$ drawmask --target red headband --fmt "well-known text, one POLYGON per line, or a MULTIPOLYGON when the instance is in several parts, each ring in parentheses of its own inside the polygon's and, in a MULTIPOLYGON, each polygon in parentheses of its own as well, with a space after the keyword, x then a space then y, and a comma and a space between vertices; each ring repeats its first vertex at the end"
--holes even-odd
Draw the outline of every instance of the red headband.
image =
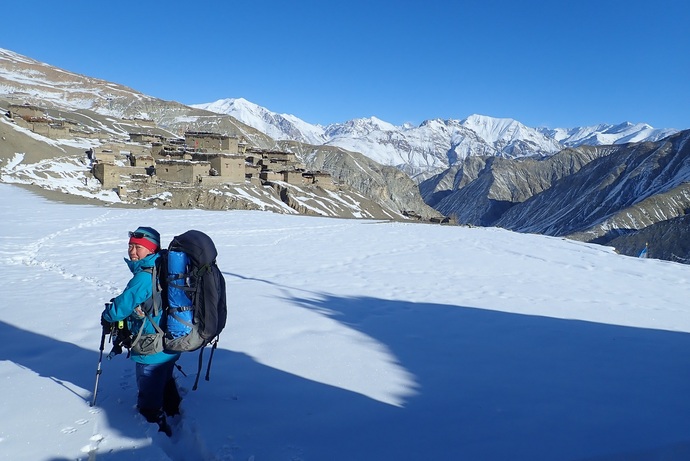
POLYGON ((140 238, 130 237, 129 242, 129 244, 135 244, 140 245, 148 249, 149 251, 154 252, 156 251, 158 247, 156 244, 145 238, 140 238))

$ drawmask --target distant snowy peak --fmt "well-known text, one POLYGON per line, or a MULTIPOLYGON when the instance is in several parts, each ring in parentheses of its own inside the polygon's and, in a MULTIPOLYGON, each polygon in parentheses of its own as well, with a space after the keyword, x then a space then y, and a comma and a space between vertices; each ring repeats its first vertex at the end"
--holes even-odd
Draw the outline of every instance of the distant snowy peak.
POLYGON ((526 127, 513 119, 507 118, 497 118, 474 114, 461 121, 461 125, 472 130, 478 134, 488 142, 493 143, 501 139, 513 139, 522 132, 523 133, 528 132, 526 127))
POLYGON ((629 122, 625 122, 617 125, 601 124, 592 126, 567 129, 558 128, 552 129, 540 128, 539 131, 548 137, 554 139, 566 147, 575 147, 581 145, 607 145, 622 144, 631 142, 652 141, 658 141, 678 132, 674 129, 656 129, 647 124, 641 123, 634 124, 629 122))
POLYGON ((232 116, 277 140, 291 140, 317 145, 330 145, 361 153, 381 164, 398 167, 416 180, 421 181, 471 156, 497 156, 511 158, 552 155, 566 147, 582 145, 599 145, 641 141, 655 141, 675 133, 675 130, 656 130, 645 124, 624 123, 617 125, 602 125, 569 129, 540 129, 528 127, 513 119, 474 114, 462 120, 430 119, 417 126, 409 124, 397 126, 375 117, 353 119, 324 127, 307 123, 292 115, 275 113, 244 99, 224 99, 211 103, 194 105, 194 107, 232 116))
POLYGON ((321 145, 326 141, 323 128, 318 125, 313 125, 303 121, 293 115, 275 113, 242 98, 228 98, 209 103, 190 105, 193 107, 221 114, 229 115, 277 140, 292 140, 310 144, 321 145))
POLYGON ((656 129, 644 123, 635 124, 627 122, 616 125, 604 124, 566 129, 530 128, 515 120, 474 114, 461 121, 434 119, 425 121, 418 126, 408 124, 397 126, 375 117, 360 118, 324 127, 307 123, 293 115, 275 113, 241 98, 231 98, 209 103, 192 105, 194 107, 232 116, 278 140, 293 140, 317 145, 326 144, 337 145, 344 148, 365 150, 361 153, 386 164, 397 164, 410 161, 409 153, 416 150, 429 152, 427 146, 420 146, 419 143, 426 144, 433 138, 438 145, 439 136, 448 137, 449 159, 461 159, 471 155, 499 155, 513 157, 532 154, 543 155, 557 152, 564 147, 573 147, 581 145, 607 145, 646 141, 657 141, 678 132, 673 129, 656 129), (408 150, 408 155, 392 152, 391 142, 408 150), (388 145, 377 152, 376 146, 382 143, 388 145), (459 146, 466 146, 465 152, 458 151, 459 146))
POLYGON ((479 115, 473 115, 462 121, 434 119, 425 121, 418 126, 408 124, 397 126, 373 116, 368 118, 359 118, 325 127, 309 124, 292 115, 274 113, 242 98, 234 99, 230 98, 204 104, 196 104, 192 107, 229 115, 277 140, 293 140, 318 145, 327 144, 362 153, 379 163, 401 167, 411 175, 435 173, 447 167, 455 161, 474 155, 493 155, 516 157, 527 155, 546 155, 554 153, 563 148, 558 142, 538 131, 511 119, 502 119, 479 115))
POLYGON ((473 131, 484 141, 500 150, 504 150, 504 147, 513 146, 520 144, 524 145, 519 155, 524 155, 523 151, 533 149, 535 154, 543 154, 554 153, 562 148, 559 142, 533 128, 528 127, 513 119, 507 118, 497 118, 475 114, 470 116, 461 122, 461 125, 473 131))
POLYGON ((385 132, 400 131, 405 129, 384 121, 372 116, 369 118, 364 118, 354 119, 341 124, 332 124, 326 127, 325 134, 327 138, 331 140, 338 137, 365 137, 375 132, 385 132))
MULTIPOLYGON (((497 118, 475 114, 461 121, 461 125, 473 131, 482 137, 486 142, 493 143, 503 140, 507 140, 528 137, 535 137, 536 130, 529 128, 513 119, 507 118, 497 118)), ((543 135, 540 134, 537 136, 542 139, 543 135)))

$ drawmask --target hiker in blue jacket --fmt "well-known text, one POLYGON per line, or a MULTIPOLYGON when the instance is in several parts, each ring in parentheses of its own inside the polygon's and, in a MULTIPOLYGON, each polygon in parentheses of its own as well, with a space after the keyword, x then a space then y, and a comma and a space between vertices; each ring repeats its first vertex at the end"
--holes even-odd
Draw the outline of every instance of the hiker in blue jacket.
MULTIPOLYGON (((162 308, 159 298, 157 312, 152 309, 154 294, 153 270, 159 256, 160 236, 156 230, 150 227, 140 227, 129 233, 128 257, 125 261, 133 275, 123 292, 108 304, 102 315, 102 321, 107 324, 125 321, 133 343, 138 342, 137 336, 144 338, 154 337, 160 327, 162 308)), ((173 369, 180 354, 168 352, 164 350, 144 350, 140 347, 131 346, 131 358, 136 364, 136 380, 138 389, 137 406, 139 411, 148 421, 159 425, 159 430, 171 436, 170 426, 166 423, 166 415, 173 416, 179 413, 180 398, 173 375, 173 369)))

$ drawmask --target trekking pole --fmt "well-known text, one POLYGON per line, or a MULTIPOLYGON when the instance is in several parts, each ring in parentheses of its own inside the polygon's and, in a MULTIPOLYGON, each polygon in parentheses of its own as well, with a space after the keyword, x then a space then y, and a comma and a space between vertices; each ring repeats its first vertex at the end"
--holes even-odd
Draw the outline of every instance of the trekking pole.
POLYGON ((91 407, 95 406, 97 396, 99 381, 100 376, 102 371, 101 367, 102 361, 105 342, 105 338, 107 333, 106 327, 102 327, 102 334, 100 342, 99 352, 99 358, 96 373, 96 378, 95 387, 91 404, 91 407))

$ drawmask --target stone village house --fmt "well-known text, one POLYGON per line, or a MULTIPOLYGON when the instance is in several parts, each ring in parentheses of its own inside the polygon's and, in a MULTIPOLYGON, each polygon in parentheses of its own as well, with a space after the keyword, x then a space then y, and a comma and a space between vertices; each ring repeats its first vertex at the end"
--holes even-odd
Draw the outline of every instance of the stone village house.
MULTIPOLYGON (((128 154, 129 167, 121 167, 112 162, 95 161, 93 173, 102 183, 104 188, 117 188, 120 182, 120 175, 155 175, 155 180, 192 185, 204 185, 209 186, 227 183, 243 183, 248 180, 260 183, 275 181, 283 181, 297 186, 316 185, 326 188, 334 188, 333 182, 327 173, 314 172, 305 172, 304 166, 299 163, 294 153, 256 149, 247 149, 247 145, 236 137, 207 132, 185 132, 184 143, 181 139, 165 140, 161 136, 142 133, 130 133, 130 140, 142 144, 150 144, 149 153, 128 154)), ((99 158, 98 152, 94 157, 99 158)))
POLYGON ((75 121, 59 117, 52 117, 48 114, 48 110, 34 105, 26 104, 10 104, 5 115, 12 120, 18 125, 40 135, 54 139, 71 139, 76 137, 89 138, 98 138, 101 134, 96 131, 87 131, 75 121))

